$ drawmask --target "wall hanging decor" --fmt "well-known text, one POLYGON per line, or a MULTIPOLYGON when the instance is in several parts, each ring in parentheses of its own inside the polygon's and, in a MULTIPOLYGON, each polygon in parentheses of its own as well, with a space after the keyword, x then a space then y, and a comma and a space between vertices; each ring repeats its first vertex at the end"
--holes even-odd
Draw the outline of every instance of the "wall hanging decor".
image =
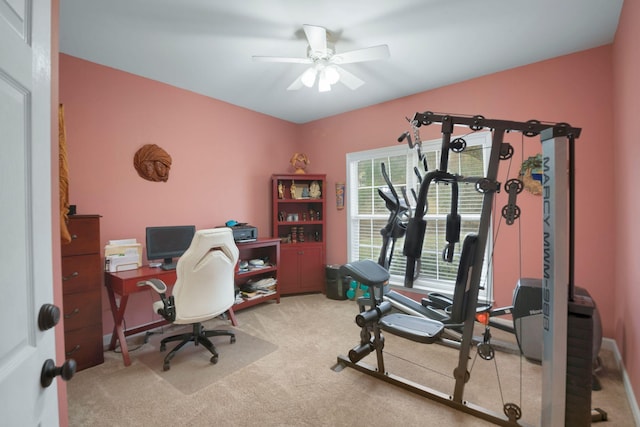
POLYGON ((61 244, 71 244, 72 238, 67 226, 68 216, 70 210, 69 199, 69 174, 66 139, 66 131, 64 117, 64 108, 63 104, 59 104, 58 116, 59 122, 59 187, 61 239, 61 244))
POLYGON ((531 156, 524 160, 521 166, 520 173, 520 178, 523 182, 525 189, 534 195, 538 195, 542 194, 542 154, 538 152, 535 156, 531 156))
POLYGON ((345 184, 340 182, 339 182, 335 184, 336 188, 336 207, 339 211, 340 210, 344 208, 345 184))
POLYGON ((134 166, 140 177, 147 180, 155 182, 167 182, 172 161, 170 154, 155 144, 147 144, 143 146, 135 153, 133 162, 134 166))

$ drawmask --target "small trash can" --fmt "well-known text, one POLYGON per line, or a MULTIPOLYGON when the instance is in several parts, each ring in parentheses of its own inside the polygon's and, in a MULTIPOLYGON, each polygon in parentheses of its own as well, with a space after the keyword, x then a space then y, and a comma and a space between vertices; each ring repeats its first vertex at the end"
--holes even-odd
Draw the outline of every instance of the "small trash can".
POLYGON ((337 300, 343 300, 347 299, 346 295, 349 285, 349 281, 345 280, 340 274, 340 265, 332 264, 326 266, 326 294, 327 298, 337 300))

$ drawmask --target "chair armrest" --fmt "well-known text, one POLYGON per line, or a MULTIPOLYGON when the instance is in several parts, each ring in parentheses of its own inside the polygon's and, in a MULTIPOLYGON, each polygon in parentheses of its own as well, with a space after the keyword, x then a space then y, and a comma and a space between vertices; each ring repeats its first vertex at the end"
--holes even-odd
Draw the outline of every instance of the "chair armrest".
POLYGON ((148 286, 155 290, 157 293, 161 294, 165 294, 167 290, 167 286, 166 285, 162 280, 158 279, 148 279, 150 280, 139 281, 136 285, 140 287, 143 286, 148 286))
POLYGON ((162 307, 160 307, 156 310, 157 314, 163 316, 165 320, 172 322, 175 320, 176 315, 174 299, 173 295, 167 298, 166 294, 167 288, 166 284, 160 279, 149 279, 137 283, 137 286, 148 286, 155 290, 160 296, 162 303, 162 307))

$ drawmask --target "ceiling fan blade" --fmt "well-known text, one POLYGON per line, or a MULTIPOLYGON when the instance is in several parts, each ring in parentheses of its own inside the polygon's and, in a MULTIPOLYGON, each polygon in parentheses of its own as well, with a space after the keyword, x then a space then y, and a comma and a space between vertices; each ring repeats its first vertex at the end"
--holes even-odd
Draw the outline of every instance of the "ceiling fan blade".
POLYGON ((326 29, 322 27, 304 24, 303 28, 312 52, 318 52, 324 54, 327 48, 327 36, 326 29))
POLYGON ((252 60, 255 62, 273 62, 294 63, 311 64, 313 61, 309 58, 300 58, 286 57, 264 56, 252 56, 252 60))
POLYGON ((301 77, 298 77, 287 89, 288 91, 297 90, 301 89, 303 86, 303 84, 301 80, 301 77))
POLYGON ((341 64, 376 60, 387 59, 390 55, 389 49, 387 45, 379 45, 377 46, 354 50, 333 55, 330 61, 337 64, 341 64))
POLYGON ((354 90, 360 87, 364 82, 353 74, 349 72, 341 67, 335 66, 340 76, 339 81, 349 88, 349 89, 354 90))

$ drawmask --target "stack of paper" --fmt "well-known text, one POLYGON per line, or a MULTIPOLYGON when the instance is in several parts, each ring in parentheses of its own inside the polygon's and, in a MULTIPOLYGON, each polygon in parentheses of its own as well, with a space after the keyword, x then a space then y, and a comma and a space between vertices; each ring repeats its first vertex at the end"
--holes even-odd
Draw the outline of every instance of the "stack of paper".
POLYGON ((142 245, 135 240, 137 239, 124 239, 120 240, 110 240, 108 244, 105 247, 105 271, 112 272, 123 271, 135 269, 142 265, 142 245))

